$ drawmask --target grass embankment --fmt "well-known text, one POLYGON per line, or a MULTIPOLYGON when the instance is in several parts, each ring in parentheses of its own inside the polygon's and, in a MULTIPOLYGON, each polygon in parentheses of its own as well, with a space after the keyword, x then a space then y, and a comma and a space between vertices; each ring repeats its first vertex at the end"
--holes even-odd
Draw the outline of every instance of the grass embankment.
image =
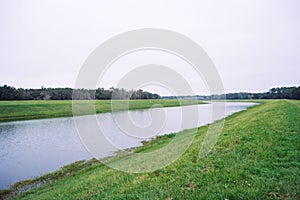
MULTIPOLYGON (((0 101, 0 122, 22 120, 60 117, 73 116, 72 109, 72 100, 50 100, 48 101, 0 101)), ((180 100, 180 102, 177 100, 129 100, 129 110, 139 109, 143 109, 150 108, 156 105, 160 105, 166 107, 179 106, 180 104, 185 105, 200 104, 204 102, 193 100, 180 100)), ((111 100, 95 100, 95 109, 96 113, 100 113, 111 112, 111 100)), ((127 100, 114 100, 114 106, 118 108, 119 110, 126 109, 127 100)), ((90 102, 83 100, 81 101, 75 101, 79 104, 89 104, 90 102)), ((93 114, 91 113, 83 113, 81 114, 93 114)))
MULTIPOLYGON (((223 199, 300 199, 300 122, 300 101, 293 101, 278 100, 274 101, 266 101, 259 105, 231 116, 226 119, 222 134, 213 150, 204 158, 198 159, 199 150, 207 130, 207 126, 199 128, 196 136, 192 144, 182 157, 167 167, 150 173, 132 174, 114 170, 102 164, 90 162, 86 165, 81 162, 69 166, 57 172, 53 177, 59 179, 47 185, 19 195, 16 199, 223 199), (61 172, 62 176, 58 177, 61 172)), ((173 135, 163 136, 140 147, 137 151, 152 151, 165 145, 172 139, 173 135)), ((178 134, 187 135, 192 131, 187 130, 178 134)))

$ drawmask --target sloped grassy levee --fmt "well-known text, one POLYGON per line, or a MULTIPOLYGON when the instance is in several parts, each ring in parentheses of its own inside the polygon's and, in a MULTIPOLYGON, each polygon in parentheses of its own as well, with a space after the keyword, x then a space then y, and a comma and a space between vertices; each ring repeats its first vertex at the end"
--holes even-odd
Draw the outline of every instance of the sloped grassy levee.
MULTIPOLYGON (((35 101, 0 101, 0 122, 8 121, 23 120, 45 118, 64 117, 73 115, 72 110, 72 100, 50 100, 46 101, 40 100, 35 101)), ((164 107, 169 107, 183 105, 201 104, 203 102, 195 100, 180 100, 180 102, 177 100, 129 100, 129 110, 139 109, 143 109, 150 108, 156 105, 160 105, 164 107)), ((111 100, 95 100, 95 109, 96 113, 100 113, 111 112, 111 100)), ((115 108, 121 110, 127 109, 126 106, 128 102, 127 100, 113 100, 115 108)), ((76 103, 90 105, 89 101, 85 100, 77 100, 76 103)), ((78 114, 94 114, 92 113, 87 113, 83 112, 78 114)))
MULTIPOLYGON (((184 153, 182 157, 167 167, 150 173, 132 174, 114 170, 101 164, 88 165, 72 172, 47 185, 19 195, 16 199, 300 199, 300 101, 293 101, 278 100, 274 101, 266 101, 259 105, 231 116, 226 119, 223 131, 214 149, 204 158, 198 160, 199 149, 207 130, 207 126, 199 128, 194 141, 188 150, 184 153)), ((160 137, 146 144, 136 151, 149 151, 160 148, 169 142, 174 135, 160 137)), ((177 134, 187 135, 192 131, 188 130, 177 134)))

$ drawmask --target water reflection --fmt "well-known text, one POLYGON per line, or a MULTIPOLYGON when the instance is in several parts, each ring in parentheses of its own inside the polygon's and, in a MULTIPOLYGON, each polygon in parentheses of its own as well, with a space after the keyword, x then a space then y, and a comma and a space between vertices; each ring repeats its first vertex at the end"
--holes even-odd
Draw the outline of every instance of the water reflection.
MULTIPOLYGON (((81 143, 72 117, 66 118, 48 119, 0 123, 0 189, 6 188, 11 184, 18 181, 31 178, 56 170, 65 165, 79 160, 90 159, 91 155, 87 152, 81 143)), ((115 147, 123 149, 135 146, 141 145, 141 141, 152 137, 146 132, 142 140, 131 133, 124 134, 121 128, 115 124, 115 118, 121 119, 128 113, 120 112, 114 116, 110 113, 102 114, 97 115, 98 123, 102 130, 115 147)), ((181 128, 181 107, 162 108, 166 117, 162 127, 157 133, 161 135, 179 131, 185 129, 207 124, 212 122, 211 112, 212 106, 208 104, 198 105, 188 106, 192 109, 198 109, 199 113, 199 121, 195 124, 190 124, 181 128)), ((153 119, 150 115, 149 110, 139 110, 137 111, 129 111, 130 117, 138 127, 146 127, 150 125, 153 119)), ((226 116, 239 111, 255 104, 251 103, 226 103, 226 116)), ((159 119, 161 115, 160 109, 151 109, 152 116, 159 119)), ((88 122, 91 116, 80 116, 79 119, 88 122)), ((103 156, 112 155, 111 150, 107 149, 107 151, 103 152, 103 156)))

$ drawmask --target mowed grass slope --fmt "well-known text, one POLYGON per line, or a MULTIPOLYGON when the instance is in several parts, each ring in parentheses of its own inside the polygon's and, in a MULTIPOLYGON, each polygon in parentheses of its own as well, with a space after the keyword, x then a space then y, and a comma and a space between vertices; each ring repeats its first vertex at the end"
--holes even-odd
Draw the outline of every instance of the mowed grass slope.
MULTIPOLYGON (((0 122, 8 121, 23 120, 31 119, 48 118, 59 117, 72 116, 72 100, 54 100, 44 101, 40 100, 38 101, 0 101, 0 122)), ((185 105, 200 104, 204 102, 193 100, 181 100, 180 102, 177 100, 129 100, 129 110, 139 109, 143 109, 150 108, 156 105, 160 105, 164 107, 180 106, 180 104, 185 105)), ((95 100, 95 109, 96 113, 111 112, 111 100, 95 100)), ((128 102, 127 100, 115 100, 113 105, 121 110, 125 110, 128 102)), ((90 102, 86 100, 79 101, 75 103, 82 104, 89 104, 90 102)), ((82 114, 94 114, 92 113, 85 113, 83 110, 82 114)))
MULTIPOLYGON (((132 174, 114 170, 102 164, 87 167, 40 188, 32 190, 17 197, 17 199, 223 199, 300 199, 300 112, 300 101, 293 101, 278 100, 274 101, 267 101, 257 106, 233 115, 227 118, 223 131, 214 149, 204 158, 198 159, 199 150, 208 127, 200 127, 193 143, 182 157, 167 167, 150 173, 132 174)), ((161 147, 168 143, 172 138, 171 136, 162 136, 138 149, 139 152, 153 150, 161 147)), ((190 129, 177 134, 190 134, 190 129)))

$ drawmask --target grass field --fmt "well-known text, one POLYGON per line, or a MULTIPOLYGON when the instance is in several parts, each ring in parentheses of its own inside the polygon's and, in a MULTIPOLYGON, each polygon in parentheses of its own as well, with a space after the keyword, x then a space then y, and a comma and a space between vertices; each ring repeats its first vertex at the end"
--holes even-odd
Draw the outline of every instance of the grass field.
MULTIPOLYGON (((227 118, 221 135, 214 149, 204 158, 198 159, 199 149, 207 130, 207 126, 199 128, 196 136, 192 144, 182 157, 167 167, 150 173, 132 174, 114 170, 96 161, 80 162, 67 166, 54 173, 35 180, 42 182, 48 180, 48 184, 19 195, 16 199, 223 199, 300 199, 300 109, 300 101, 275 100, 268 101, 244 111, 232 115, 227 118)), ((155 150, 167 144, 175 134, 166 136, 162 136, 137 149, 139 152, 155 150)), ((3 191, 2 195, 17 191, 18 184, 9 191, 3 191)), ((183 137, 188 136, 191 131, 187 130, 180 133, 183 137)))
MULTIPOLYGON (((73 115, 72 110, 72 101, 68 100, 62 101, 50 100, 52 101, 0 101, 0 122, 20 120, 34 119, 45 118, 64 117, 73 115)), ((129 110, 139 109, 143 109, 150 108, 156 105, 160 105, 166 107, 179 106, 180 104, 185 105, 199 104, 204 102, 193 100, 181 100, 180 102, 177 100, 129 100, 129 110)), ((111 112, 111 100, 95 100, 95 109, 96 113, 111 112)), ((127 102, 126 100, 115 100, 114 102, 116 107, 120 110, 127 108, 125 106, 127 102)), ((83 104, 87 104, 90 102, 82 100, 84 101, 75 101, 78 103, 83 104)), ((82 114, 93 114, 91 113, 86 113, 82 112, 82 114)))

